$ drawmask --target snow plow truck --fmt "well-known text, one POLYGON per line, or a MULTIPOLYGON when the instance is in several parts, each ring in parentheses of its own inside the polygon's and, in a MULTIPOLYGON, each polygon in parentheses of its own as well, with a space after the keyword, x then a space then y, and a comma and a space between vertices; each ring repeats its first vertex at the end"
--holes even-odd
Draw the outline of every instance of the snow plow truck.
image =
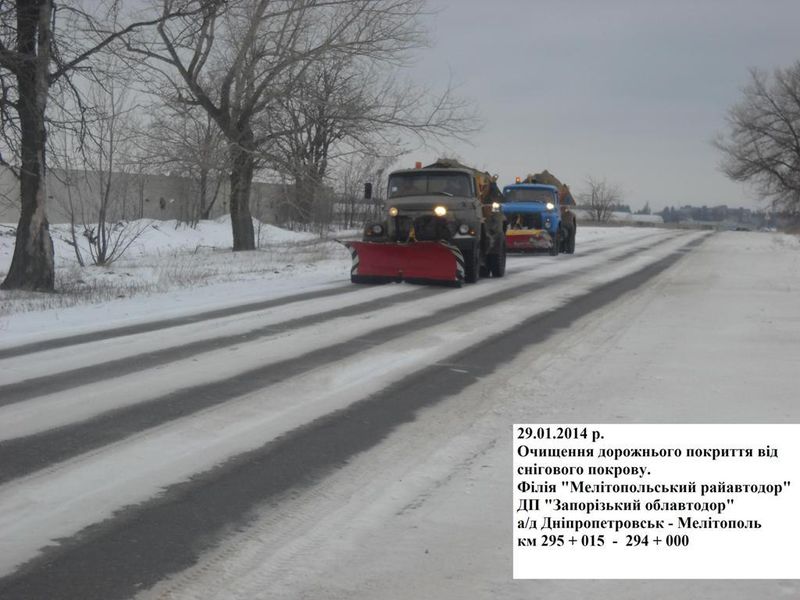
POLYGON ((502 208, 508 223, 506 242, 509 251, 527 252, 545 250, 555 257, 559 252, 574 253, 577 224, 574 211, 575 201, 567 186, 546 170, 541 173, 529 175, 522 182, 518 176, 516 184, 506 186, 503 191, 506 201, 502 208))
POLYGON ((503 198, 494 177, 450 159, 440 159, 431 165, 392 172, 389 176, 385 220, 366 224, 361 242, 343 242, 350 249, 352 257, 351 279, 352 283, 381 283, 402 281, 460 286, 463 282, 474 283, 481 277, 503 277, 506 264, 505 227, 501 205, 503 198))

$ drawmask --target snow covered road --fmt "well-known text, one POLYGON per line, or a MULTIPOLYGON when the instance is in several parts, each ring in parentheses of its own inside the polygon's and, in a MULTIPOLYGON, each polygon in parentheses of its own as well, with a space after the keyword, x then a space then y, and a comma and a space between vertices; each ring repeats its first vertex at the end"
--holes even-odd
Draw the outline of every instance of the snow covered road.
MULTIPOLYGON (((401 285, 357 289, 334 281, 297 297, 181 316, 156 325, 143 322, 109 333, 72 330, 53 348, 23 331, 0 347, 0 562, 1 598, 125 598, 140 592, 144 598, 434 598, 554 597, 586 597, 587 588, 566 582, 513 582, 510 578, 510 426, 517 421, 610 422, 796 422, 800 410, 791 403, 792 357, 800 354, 800 321, 796 300, 800 252, 795 239, 777 235, 617 229, 600 232, 571 257, 513 257, 506 277, 455 290, 401 285)), ((708 582, 703 597, 732 597, 749 589, 764 597, 798 597, 794 584, 764 583, 753 589, 708 582)), ((636 582, 608 586, 609 597, 636 597, 636 582)), ((680 583, 663 583, 662 597, 674 597, 680 583)))

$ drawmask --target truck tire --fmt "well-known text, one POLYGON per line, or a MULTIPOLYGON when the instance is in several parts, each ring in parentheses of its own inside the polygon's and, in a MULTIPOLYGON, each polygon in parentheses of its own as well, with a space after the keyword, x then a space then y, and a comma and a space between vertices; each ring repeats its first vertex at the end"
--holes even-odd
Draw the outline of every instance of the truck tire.
POLYGON ((490 274, 496 278, 503 277, 506 269, 506 249, 505 240, 502 239, 497 252, 488 256, 487 261, 490 274))
POLYGON ((467 283, 474 283, 478 281, 480 274, 480 255, 478 246, 476 243, 471 249, 463 251, 465 270, 465 274, 464 281, 467 283))
POLYGON ((549 254, 552 256, 556 256, 559 254, 561 242, 561 233, 560 228, 556 230, 555 238, 554 238, 552 246, 549 250, 549 254))
POLYGON ((574 254, 575 250, 576 232, 576 225, 577 224, 573 223, 569 230, 568 238, 567 238, 565 251, 569 254, 574 254))

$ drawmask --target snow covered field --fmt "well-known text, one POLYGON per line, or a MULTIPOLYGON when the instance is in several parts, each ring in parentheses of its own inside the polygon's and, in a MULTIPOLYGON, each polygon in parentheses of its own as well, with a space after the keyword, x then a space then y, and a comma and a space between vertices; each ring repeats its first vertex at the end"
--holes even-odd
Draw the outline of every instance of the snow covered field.
MULTIPOLYGON (((213 221, 201 221, 196 228, 172 221, 150 221, 134 222, 133 226, 143 231, 119 260, 106 267, 79 267, 73 248, 67 243, 70 237, 67 225, 51 225, 51 232, 55 245, 57 290, 61 293, 54 296, 0 291, 0 316, 45 308, 62 308, 78 304, 108 305, 93 313, 95 320, 120 315, 153 317, 153 311, 169 313, 186 309, 186 305, 209 306, 246 301, 279 290, 284 282, 291 280, 291 290, 313 286, 337 276, 343 278, 350 274, 346 264, 350 254, 332 239, 322 239, 314 233, 288 231, 271 225, 256 223, 259 251, 248 253, 231 253, 232 237, 229 216, 213 221), (143 301, 143 296, 161 296, 161 300, 143 301), (116 302, 136 296, 135 302, 116 302), (168 292, 178 292, 172 296, 163 296, 168 292), (190 294, 180 294, 189 288, 190 294)), ((0 277, 7 272, 13 254, 14 242, 12 225, 0 225, 0 277)), ((88 261, 89 252, 84 238, 80 238, 84 258, 88 261)))
POLYGON ((780 234, 686 232, 629 228, 580 228, 576 256, 510 256, 507 277, 456 290, 405 285, 366 287, 349 285, 349 253, 337 244, 295 236, 241 260, 250 264, 224 271, 241 258, 210 249, 191 269, 210 263, 208 278, 159 291, 151 264, 159 258, 184 259, 165 247, 223 246, 230 241, 210 224, 179 242, 154 243, 125 269, 141 284, 135 295, 98 304, 75 303, 34 311, 29 299, 14 297, 0 320, 0 573, 0 597, 143 598, 229 599, 272 598, 606 598, 799 598, 797 582, 512 581, 511 576, 511 425, 516 422, 800 422, 794 391, 800 343, 800 243, 780 234), (45 349, 20 345, 219 309, 232 308, 233 313, 45 349), (298 295, 306 296, 236 312, 236 305, 298 295))

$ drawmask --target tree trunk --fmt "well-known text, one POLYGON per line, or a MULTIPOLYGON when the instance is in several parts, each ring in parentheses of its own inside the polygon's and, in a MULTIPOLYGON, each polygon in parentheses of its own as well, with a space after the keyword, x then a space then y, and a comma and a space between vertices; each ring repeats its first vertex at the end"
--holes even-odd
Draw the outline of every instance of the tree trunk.
POLYGON ((214 192, 210 200, 201 215, 201 220, 208 220, 214 207, 216 201, 218 197, 222 181, 222 178, 218 175, 216 181, 214 185, 214 192))
POLYGON ((254 148, 251 140, 245 139, 243 143, 231 146, 231 161, 232 165, 230 177, 231 186, 230 197, 230 211, 233 236, 233 251, 255 250, 255 240, 254 231, 250 209, 250 192, 255 166, 254 148))
POLYGON ((318 203, 322 189, 323 178, 318 165, 306 164, 292 175, 295 183, 294 210, 296 220, 303 224, 325 224, 329 216, 321 212, 318 203))
POLYGON ((313 198, 306 173, 300 172, 293 175, 294 183, 294 195, 293 218, 295 222, 305 225, 312 222, 313 208, 313 198))
MULTIPOLYGON (((44 142, 42 141, 38 159, 32 162, 22 158, 20 176, 21 212, 17 230, 14 252, 9 271, 0 288, 5 289, 24 289, 38 291, 54 291, 54 251, 45 210, 46 191, 44 165, 44 142)), ((23 148, 29 142, 22 141, 23 148)))
POLYGON ((21 211, 16 236, 15 249, 9 271, 0 288, 45 291, 54 291, 54 251, 46 213, 46 167, 45 158, 46 140, 45 113, 49 90, 49 78, 50 17, 52 8, 50 0, 19 0, 18 5, 17 47, 21 55, 32 59, 16 71, 19 95, 17 106, 20 123, 21 162, 20 167, 20 189, 21 211))
POLYGON ((192 219, 192 226, 195 227, 201 219, 206 219, 208 211, 206 206, 207 202, 208 186, 208 169, 204 167, 200 169, 199 180, 199 210, 193 210, 192 219))

